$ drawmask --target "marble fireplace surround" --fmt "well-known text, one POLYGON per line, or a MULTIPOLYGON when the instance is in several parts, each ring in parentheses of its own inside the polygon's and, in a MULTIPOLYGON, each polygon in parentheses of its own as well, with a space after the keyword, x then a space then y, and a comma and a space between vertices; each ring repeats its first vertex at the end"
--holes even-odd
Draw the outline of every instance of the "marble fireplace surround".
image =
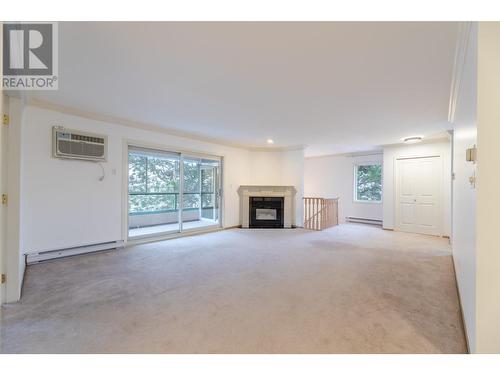
POLYGON ((295 224, 295 196, 297 191, 294 186, 270 186, 248 185, 243 185, 239 187, 238 191, 240 198, 240 221, 242 225, 242 228, 249 228, 249 205, 250 197, 284 197, 284 228, 292 228, 295 224))

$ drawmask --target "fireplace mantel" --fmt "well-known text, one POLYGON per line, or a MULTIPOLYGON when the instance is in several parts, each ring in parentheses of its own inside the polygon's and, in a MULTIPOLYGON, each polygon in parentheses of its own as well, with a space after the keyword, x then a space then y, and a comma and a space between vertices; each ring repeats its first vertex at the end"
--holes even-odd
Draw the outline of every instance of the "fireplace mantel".
POLYGON ((240 220, 243 228, 249 228, 249 205, 250 197, 284 197, 284 228, 292 228, 295 220, 295 200, 296 190, 294 186, 270 186, 248 185, 243 185, 239 187, 238 191, 240 198, 240 220))

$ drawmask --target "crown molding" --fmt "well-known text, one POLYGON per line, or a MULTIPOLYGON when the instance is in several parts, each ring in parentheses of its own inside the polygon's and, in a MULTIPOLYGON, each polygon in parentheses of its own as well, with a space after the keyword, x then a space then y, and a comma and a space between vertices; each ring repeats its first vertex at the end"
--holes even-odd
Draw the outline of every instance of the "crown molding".
POLYGON ((357 157, 370 156, 374 156, 383 155, 383 151, 381 148, 380 150, 376 149, 378 150, 363 151, 343 153, 331 153, 318 155, 306 156, 305 159, 327 158, 330 157, 341 157, 339 156, 348 157, 357 157))
POLYGON ((85 118, 91 120, 121 125, 137 129, 169 135, 207 143, 217 144, 223 146, 251 151, 279 152, 301 150, 305 149, 306 145, 297 145, 286 147, 258 147, 246 145, 235 142, 231 142, 209 137, 201 136, 193 133, 166 128, 156 125, 108 115, 82 110, 72 107, 64 106, 46 101, 28 97, 25 101, 26 105, 49 110, 69 115, 85 118))
POLYGON ((455 119, 456 108, 459 96, 467 51, 472 24, 472 22, 460 22, 458 28, 457 42, 456 44, 450 91, 448 115, 448 123, 454 123, 455 119))
POLYGON ((294 151, 298 151, 306 149, 309 146, 305 145, 295 145, 297 146, 281 147, 274 147, 270 148, 262 147, 249 147, 250 150, 254 152, 281 152, 294 151))
POLYGON ((188 132, 164 128, 160 126, 108 115, 82 110, 72 107, 64 106, 50 102, 31 98, 27 100, 27 105, 75 116, 97 121, 121 125, 142 130, 150 131, 188 139, 237 148, 249 150, 250 147, 237 143, 222 141, 214 138, 201 136, 188 132))

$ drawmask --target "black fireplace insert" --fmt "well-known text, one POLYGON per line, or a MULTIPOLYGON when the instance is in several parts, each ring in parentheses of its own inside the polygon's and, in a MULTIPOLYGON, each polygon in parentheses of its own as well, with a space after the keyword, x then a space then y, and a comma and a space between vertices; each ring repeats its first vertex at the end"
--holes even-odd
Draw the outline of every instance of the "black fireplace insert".
POLYGON ((249 228, 284 228, 284 197, 250 197, 250 209, 249 228))

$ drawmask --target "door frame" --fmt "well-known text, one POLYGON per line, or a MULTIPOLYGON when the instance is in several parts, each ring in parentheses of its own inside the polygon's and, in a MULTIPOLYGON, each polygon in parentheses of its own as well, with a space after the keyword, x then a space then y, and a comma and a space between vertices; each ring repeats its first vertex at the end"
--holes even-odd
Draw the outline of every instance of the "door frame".
MULTIPOLYGON (((426 155, 418 154, 414 154, 395 156, 393 161, 394 169, 393 184, 394 188, 393 191, 394 213, 393 211, 394 219, 394 231, 407 232, 406 231, 401 229, 399 219, 400 215, 398 215, 398 200, 400 187, 398 183, 399 171, 399 160, 423 159, 430 158, 439 158, 441 170, 441 175, 439 179, 438 196, 438 208, 439 214, 438 223, 438 233, 433 236, 443 236, 444 230, 444 218, 445 216, 443 210, 444 206, 443 202, 444 196, 443 192, 444 188, 444 155, 441 153, 431 153, 426 155)), ((407 233, 417 233, 415 232, 409 232, 407 233)))
MULTIPOLYGON (((136 244, 157 241, 186 236, 194 234, 221 230, 224 226, 224 209, 225 205, 224 182, 224 155, 208 154, 163 144, 158 144, 125 138, 122 143, 122 238, 125 245, 130 244, 136 244), (180 166, 181 171, 180 176, 180 188, 183 189, 183 172, 182 174, 184 155, 195 157, 216 160, 220 161, 220 188, 221 192, 219 204, 219 223, 215 225, 205 227, 199 229, 197 228, 185 230, 182 229, 182 220, 180 220, 179 231, 163 233, 158 235, 148 235, 129 238, 129 224, 128 205, 129 201, 128 186, 128 151, 130 146, 179 154, 180 166)), ((182 190, 179 195, 180 200, 179 207, 179 212, 181 212, 182 196, 182 190)))

